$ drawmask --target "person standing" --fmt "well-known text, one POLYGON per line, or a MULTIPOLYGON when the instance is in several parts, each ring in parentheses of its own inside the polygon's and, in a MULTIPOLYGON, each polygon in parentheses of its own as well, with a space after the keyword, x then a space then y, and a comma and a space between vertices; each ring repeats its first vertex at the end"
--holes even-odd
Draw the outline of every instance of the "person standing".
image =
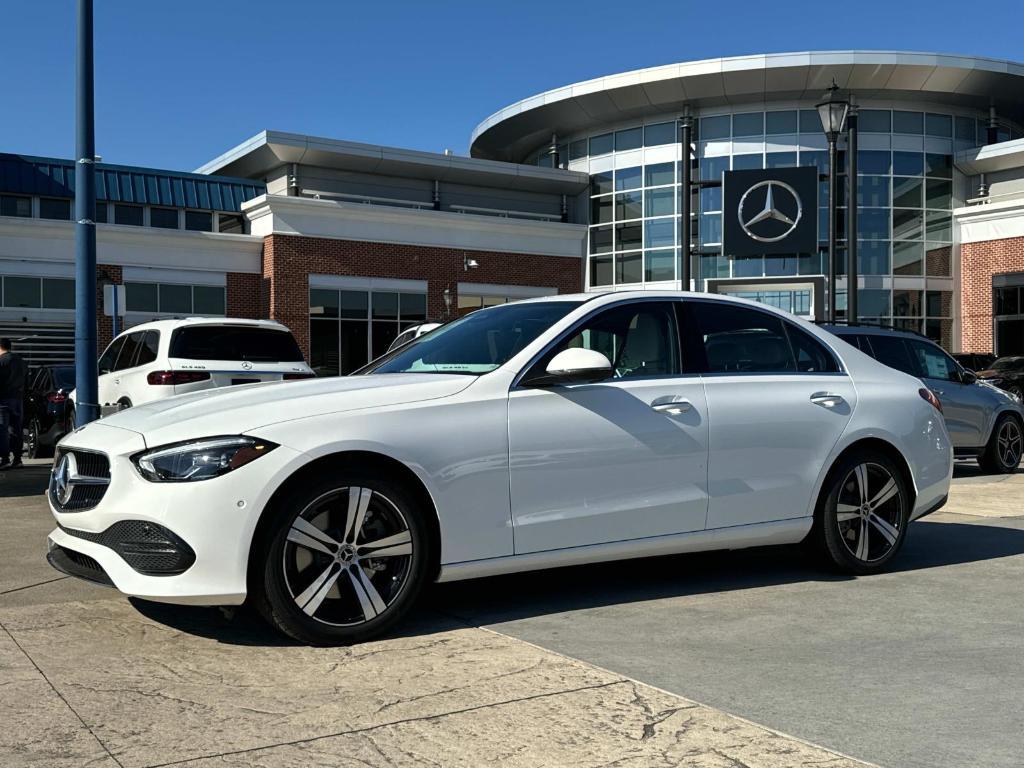
POLYGON ((23 440, 23 405, 27 374, 27 365, 21 357, 13 353, 11 340, 7 338, 0 338, 0 470, 22 467, 21 457, 23 440))

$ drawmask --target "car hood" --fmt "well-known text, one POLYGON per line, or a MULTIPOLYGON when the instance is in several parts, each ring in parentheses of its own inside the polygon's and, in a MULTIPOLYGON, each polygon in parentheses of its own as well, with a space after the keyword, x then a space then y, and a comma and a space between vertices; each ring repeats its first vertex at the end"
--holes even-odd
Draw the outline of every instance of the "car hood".
POLYGON ((359 409, 392 406, 451 396, 461 391, 475 381, 475 377, 463 375, 429 374, 380 374, 374 375, 263 383, 202 391, 168 398, 130 408, 103 419, 102 423, 141 433, 148 447, 205 436, 247 433, 270 424, 359 409))

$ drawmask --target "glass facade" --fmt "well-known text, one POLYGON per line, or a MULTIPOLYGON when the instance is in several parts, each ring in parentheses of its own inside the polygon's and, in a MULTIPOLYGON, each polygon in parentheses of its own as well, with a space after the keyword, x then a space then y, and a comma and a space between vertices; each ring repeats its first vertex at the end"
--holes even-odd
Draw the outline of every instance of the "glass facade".
MULTIPOLYGON (((952 334, 952 211, 957 199, 952 156, 956 151, 986 143, 983 115, 883 109, 865 105, 860 110, 860 144, 856 201, 847 200, 847 156, 842 141, 839 150, 837 309, 842 317, 846 306, 845 264, 849 205, 858 206, 859 313, 861 321, 895 325, 924 333, 948 345, 952 334)), ((679 283, 680 157, 678 142, 665 147, 676 130, 675 123, 653 119, 647 124, 585 137, 571 136, 564 166, 591 173, 587 288, 679 283)), ((695 122, 693 180, 718 181, 729 170, 811 166, 827 173, 827 152, 819 116, 808 107, 762 111, 738 109, 730 114, 702 113, 695 122)), ((693 191, 695 288, 703 290, 708 279, 757 278, 822 275, 827 271, 827 182, 820 182, 817 204, 820 248, 815 252, 738 259, 722 253, 722 190, 716 186, 693 191)), ((815 304, 808 295, 767 286, 756 293, 761 300, 798 311, 815 304)))

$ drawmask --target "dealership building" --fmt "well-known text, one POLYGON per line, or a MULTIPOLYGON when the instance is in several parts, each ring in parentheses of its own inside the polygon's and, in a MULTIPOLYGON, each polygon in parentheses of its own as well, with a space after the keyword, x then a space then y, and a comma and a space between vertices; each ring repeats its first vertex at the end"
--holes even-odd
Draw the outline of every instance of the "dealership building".
MULTIPOLYGON (((98 282, 126 285, 126 323, 191 314, 276 318, 290 326, 318 372, 347 373, 383 351, 401 329, 425 319, 447 319, 477 308, 526 297, 581 290, 682 288, 680 116, 691 116, 691 289, 750 297, 819 320, 827 295, 827 184, 802 202, 802 215, 818 219, 818 247, 791 253, 735 254, 723 236, 736 212, 723 204, 722 174, 757 168, 768 178, 778 169, 806 166, 826 172, 827 144, 815 106, 833 80, 853 98, 859 127, 856 200, 847 192, 845 137, 839 143, 837 308, 843 317, 849 285, 845 273, 846 213, 857 205, 858 311, 861 321, 889 324, 925 333, 953 351, 1024 353, 1024 65, 990 59, 912 53, 829 52, 736 57, 656 67, 566 86, 518 102, 485 119, 472 134, 469 158, 266 131, 188 173, 98 164, 98 282)), ((34 361, 69 359, 73 314, 73 165, 70 161, 0 154, 0 334, 18 337, 34 361)), ((100 316, 101 340, 110 338, 111 317, 100 316)))

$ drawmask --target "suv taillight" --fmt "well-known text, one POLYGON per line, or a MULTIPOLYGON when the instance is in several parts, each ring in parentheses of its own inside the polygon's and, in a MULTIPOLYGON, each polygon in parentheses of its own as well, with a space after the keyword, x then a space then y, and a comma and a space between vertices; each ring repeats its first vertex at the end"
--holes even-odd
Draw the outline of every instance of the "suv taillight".
POLYGON ((46 395, 47 401, 54 404, 65 402, 67 398, 66 394, 62 392, 52 392, 46 395))
POLYGON ((919 391, 920 396, 940 412, 943 413, 943 407, 940 400, 938 398, 932 391, 926 388, 920 388, 919 391))
POLYGON ((151 385, 175 385, 193 383, 210 379, 210 374, 207 372, 191 371, 152 371, 147 376, 147 382, 151 385))
POLYGON ((282 379, 285 380, 295 380, 315 378, 317 376, 313 373, 284 373, 282 379))

